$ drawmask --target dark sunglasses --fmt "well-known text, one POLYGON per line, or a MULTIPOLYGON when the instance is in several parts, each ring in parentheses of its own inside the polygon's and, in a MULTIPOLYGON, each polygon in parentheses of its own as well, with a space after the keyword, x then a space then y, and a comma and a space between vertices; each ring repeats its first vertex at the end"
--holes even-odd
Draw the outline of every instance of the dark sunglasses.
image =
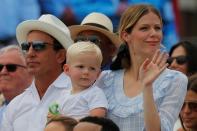
POLYGON ((54 45, 41 41, 35 41, 31 42, 25 42, 21 44, 21 47, 23 51, 27 52, 32 45, 33 50, 38 51, 43 51, 46 47, 46 45, 51 45, 52 46, 54 45))
POLYGON ((193 111, 197 112, 197 101, 195 102, 196 101, 193 102, 189 101, 191 102, 187 102, 185 101, 182 107, 182 111, 185 107, 186 105, 187 104, 190 110, 193 111))
POLYGON ((175 58, 177 64, 182 65, 186 63, 187 61, 187 57, 185 56, 179 56, 175 57, 170 57, 167 59, 167 63, 170 65, 171 65, 175 58))
POLYGON ((74 40, 74 42, 85 41, 89 41, 94 43, 99 46, 101 43, 101 41, 99 37, 94 35, 89 35, 91 36, 77 36, 74 40))
POLYGON ((5 64, 7 65, 0 64, 0 72, 1 72, 4 66, 5 66, 8 72, 15 72, 17 70, 17 66, 18 67, 26 68, 26 66, 15 64, 5 64))

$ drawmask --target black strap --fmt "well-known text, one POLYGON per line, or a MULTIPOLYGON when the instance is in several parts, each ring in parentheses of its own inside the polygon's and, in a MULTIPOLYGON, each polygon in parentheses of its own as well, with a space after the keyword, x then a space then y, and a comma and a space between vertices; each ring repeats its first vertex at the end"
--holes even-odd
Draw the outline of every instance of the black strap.
POLYGON ((93 23, 87 23, 82 25, 86 25, 95 26, 106 30, 109 31, 107 28, 99 24, 93 23))

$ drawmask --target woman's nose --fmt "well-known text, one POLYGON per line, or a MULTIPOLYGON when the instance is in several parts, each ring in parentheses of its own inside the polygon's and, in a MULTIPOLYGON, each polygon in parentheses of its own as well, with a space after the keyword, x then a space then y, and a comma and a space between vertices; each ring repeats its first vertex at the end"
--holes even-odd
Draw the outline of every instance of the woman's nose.
POLYGON ((150 32, 151 36, 153 36, 157 34, 157 32, 154 28, 152 29, 151 30, 151 34, 150 32))

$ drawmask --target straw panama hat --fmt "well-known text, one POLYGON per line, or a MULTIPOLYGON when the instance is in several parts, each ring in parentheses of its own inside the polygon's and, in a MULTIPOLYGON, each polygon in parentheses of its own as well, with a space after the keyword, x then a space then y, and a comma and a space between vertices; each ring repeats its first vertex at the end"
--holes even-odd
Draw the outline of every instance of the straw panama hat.
POLYGON ((42 31, 52 36, 59 41, 62 46, 66 49, 73 43, 73 40, 71 39, 70 32, 67 26, 60 20, 56 17, 50 14, 44 14, 46 15, 42 15, 38 20, 27 20, 21 23, 17 26, 16 33, 16 37, 20 45, 24 42, 26 42, 28 33, 33 30, 37 30, 42 31))
POLYGON ((72 36, 73 40, 77 37, 78 33, 83 32, 81 31, 92 30, 97 31, 103 34, 110 39, 113 44, 117 47, 119 47, 121 43, 121 41, 120 41, 118 36, 114 33, 113 32, 113 26, 111 20, 105 15, 101 13, 100 13, 95 12, 91 13, 84 18, 80 25, 74 25, 67 27, 69 28, 71 33, 71 38, 72 36))

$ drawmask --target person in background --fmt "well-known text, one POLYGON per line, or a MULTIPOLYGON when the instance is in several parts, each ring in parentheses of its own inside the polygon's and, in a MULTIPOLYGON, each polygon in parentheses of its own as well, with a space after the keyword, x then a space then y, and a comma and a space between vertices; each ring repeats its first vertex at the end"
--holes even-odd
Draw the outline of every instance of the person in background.
MULTIPOLYGON (((188 77, 197 72, 197 60, 196 62, 197 56, 197 46, 192 43, 188 41, 181 41, 177 43, 171 48, 169 53, 170 57, 168 58, 167 63, 169 64, 168 68, 171 69, 179 71, 183 73, 188 76, 188 77)), ((181 124, 180 119, 178 119, 174 126, 174 131, 178 131, 176 130, 181 127, 181 124)))
MULTIPOLYGON (((64 66, 64 71, 70 78, 72 83, 72 87, 68 90, 60 94, 61 98, 57 101, 54 102, 58 104, 59 104, 59 112, 61 115, 68 116, 74 118, 78 120, 86 116, 96 116, 105 117, 108 106, 108 103, 106 99, 105 95, 102 90, 98 87, 93 85, 95 84, 94 83, 99 76, 101 71, 102 55, 101 51, 99 47, 93 43, 88 41, 81 41, 83 42, 78 42, 73 44, 67 49, 66 60, 67 60, 65 65, 64 66)), ((58 106, 56 104, 54 108, 58 106)))
POLYGON ((4 113, 6 109, 9 102, 15 97, 20 94, 31 84, 32 80, 32 76, 28 73, 27 69, 27 65, 25 59, 25 57, 22 51, 19 46, 15 45, 10 45, 0 49, 0 89, 3 95, 5 100, 3 103, 2 107, 0 107, 0 124, 1 122, 3 113, 4 113))
POLYGON ((64 116, 60 116, 56 115, 58 116, 53 116, 53 118, 52 118, 48 121, 44 130, 45 131, 73 131, 74 126, 76 126, 78 122, 76 121, 78 120, 72 119, 74 118, 64 116))
POLYGON ((182 73, 172 70, 166 69, 167 66, 166 61, 168 57, 167 53, 163 52, 160 52, 161 42, 163 37, 162 30, 163 26, 161 17, 157 9, 150 5, 142 4, 131 6, 125 11, 121 17, 119 28, 119 35, 124 43, 120 47, 118 54, 111 66, 111 71, 103 71, 95 84, 102 88, 108 100, 109 106, 107 114, 107 117, 113 120, 119 127, 121 131, 140 131, 144 130, 157 131, 163 130, 167 131, 171 131, 181 109, 186 92, 187 84, 187 77, 182 73))
POLYGON ((66 59, 66 50, 73 42, 70 36, 70 32, 66 25, 62 22, 56 17, 50 14, 46 14, 41 16, 38 20, 28 20, 21 23, 17 26, 16 35, 18 42, 25 53, 27 65, 27 69, 30 74, 34 76, 34 80, 27 90, 20 95, 14 98, 9 104, 3 117, 2 124, 0 127, 0 131, 21 131, 25 129, 27 131, 43 131, 47 121, 47 117, 48 109, 50 102, 58 99, 60 93, 70 87, 71 83, 69 78, 63 72, 63 65, 66 59))
POLYGON ((195 74, 190 77, 189 78, 188 84, 186 97, 185 98, 184 103, 181 110, 180 114, 180 118, 182 122, 182 129, 177 130, 180 131, 196 131, 197 129, 197 74, 195 74))
POLYGON ((0 9, 0 48, 4 47, 8 45, 15 44, 16 46, 17 42, 15 37, 16 35, 16 28, 19 23, 25 20, 32 19, 37 19, 40 15, 41 14, 40 10, 40 6, 37 0, 27 0, 29 1, 23 0, 1 0, 0 9))
POLYGON ((73 131, 119 131, 119 127, 111 120, 107 118, 101 117, 92 116, 89 116, 85 117, 79 120, 78 124, 74 127, 73 131))
POLYGON ((170 57, 169 57, 167 62, 169 63, 169 68, 175 70, 179 71, 183 73, 188 76, 190 76, 195 73, 197 72, 197 46, 192 43, 188 41, 180 41, 171 48, 169 54, 170 57))
POLYGON ((71 30, 71 35, 73 39, 75 42, 80 41, 90 41, 94 43, 98 46, 99 46, 102 52, 103 57, 102 68, 100 69, 104 70, 108 70, 112 61, 113 58, 116 54, 121 42, 118 37, 118 35, 113 33, 113 25, 110 19, 105 15, 101 13, 95 12, 88 14, 82 21, 80 25, 77 25, 69 26, 70 32, 71 30))

